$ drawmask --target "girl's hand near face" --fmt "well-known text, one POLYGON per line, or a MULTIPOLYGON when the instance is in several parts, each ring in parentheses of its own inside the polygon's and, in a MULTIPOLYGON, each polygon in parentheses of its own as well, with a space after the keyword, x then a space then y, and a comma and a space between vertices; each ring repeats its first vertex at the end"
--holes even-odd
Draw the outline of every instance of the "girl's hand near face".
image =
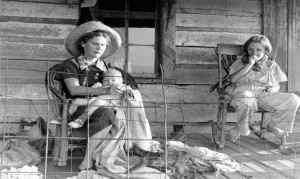
POLYGON ((249 64, 254 65, 257 59, 257 57, 253 54, 254 55, 250 55, 249 58, 249 64))

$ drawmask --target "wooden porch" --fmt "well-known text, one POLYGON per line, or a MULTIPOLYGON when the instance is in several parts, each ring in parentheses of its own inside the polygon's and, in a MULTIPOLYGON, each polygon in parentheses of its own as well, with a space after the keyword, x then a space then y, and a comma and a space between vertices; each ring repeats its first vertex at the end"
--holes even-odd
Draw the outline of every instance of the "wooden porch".
MULTIPOLYGON (((219 152, 225 153, 239 163, 241 167, 241 171, 235 173, 231 173, 221 174, 217 176, 213 176, 209 174, 203 174, 207 178, 222 178, 239 179, 246 178, 259 179, 263 178, 278 179, 292 178, 297 179, 300 175, 300 156, 296 154, 286 155, 280 153, 277 143, 279 144, 280 140, 274 138, 273 134, 267 134, 266 138, 272 142, 265 140, 259 140, 257 136, 251 134, 248 136, 242 136, 239 142, 226 141, 226 147, 222 150, 216 150, 219 152)), ((213 150, 214 146, 211 140, 210 134, 192 134, 188 136, 192 139, 188 142, 191 146, 195 145, 200 146, 205 146, 213 150)), ((292 136, 288 137, 288 144, 296 143, 300 143, 300 133, 294 133, 292 136)))
MULTIPOLYGON (((226 145, 224 149, 218 150, 213 143, 211 137, 211 133, 198 133, 186 133, 186 140, 184 143, 191 147, 206 147, 209 149, 226 154, 240 164, 241 171, 233 173, 220 173, 216 174, 208 173, 204 173, 196 177, 207 179, 258 179, 284 179, 288 178, 295 179, 299 178, 300 174, 300 155, 296 153, 288 155, 280 154, 279 147, 280 140, 275 138, 273 134, 266 134, 266 140, 261 140, 252 133, 248 136, 242 136, 239 142, 226 141, 226 145)), ((49 158, 46 165, 44 161, 39 165, 39 169, 41 172, 45 172, 45 165, 47 168, 47 172, 43 174, 49 179, 65 178, 77 175, 79 171, 78 166, 83 158, 83 154, 79 151, 74 151, 73 156, 77 156, 76 157, 69 159, 68 165, 64 167, 53 166, 49 158)), ((296 144, 300 144, 300 124, 296 124, 294 133, 287 138, 288 145, 296 144)), ((157 139, 161 141, 161 138, 157 139)))

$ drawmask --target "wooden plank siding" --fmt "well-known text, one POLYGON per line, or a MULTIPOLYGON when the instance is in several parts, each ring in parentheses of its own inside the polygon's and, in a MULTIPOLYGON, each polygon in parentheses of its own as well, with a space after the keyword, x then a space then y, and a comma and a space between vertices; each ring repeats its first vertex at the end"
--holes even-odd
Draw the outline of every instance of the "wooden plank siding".
MULTIPOLYGON (((162 4, 162 19, 161 23, 162 35, 162 51, 161 56, 165 80, 164 93, 162 92, 162 81, 158 78, 154 79, 136 78, 145 103, 146 114, 150 121, 157 121, 162 122, 166 117, 169 122, 175 121, 196 122, 206 122, 216 118, 217 112, 217 94, 209 92, 209 87, 217 81, 217 57, 215 49, 217 43, 230 43, 241 44, 252 35, 263 33, 269 36, 272 42, 280 45, 280 56, 284 58, 286 51, 284 36, 287 32, 281 33, 279 41, 276 35, 279 30, 283 30, 285 21, 277 28, 278 20, 284 19, 284 15, 276 15, 278 9, 285 7, 282 0, 274 2, 270 0, 164 0, 162 4), (163 95, 164 94, 166 98, 168 113, 165 117, 163 95)), ((46 119, 50 119, 54 117, 46 92, 44 84, 44 78, 48 68, 62 61, 70 56, 64 48, 64 39, 76 25, 79 18, 79 0, 21 0, 5 1, 1 0, 0 5, 0 106, 0 122, 8 121, 12 123, 14 129, 18 130, 18 120, 24 115, 30 111, 33 118, 39 115, 46 119), (33 106, 38 110, 39 114, 35 113, 33 106)), ((107 63, 118 61, 122 67, 125 57, 125 50, 123 44, 116 54, 106 59, 107 63)), ((297 36, 294 41, 290 41, 290 45, 298 44, 299 22, 288 28, 294 33, 289 35, 288 40, 297 36)), ((296 59, 287 64, 293 71, 289 71, 289 75, 295 82, 297 63, 296 59)), ((289 16, 299 20, 299 12, 290 8, 289 16)), ((295 48, 287 58, 297 57, 299 52, 295 48)), ((116 29, 124 42, 125 36, 124 29, 116 29)), ((289 7, 295 3, 299 9, 299 0, 293 0, 289 7)), ((296 85, 293 89, 297 88, 298 83, 291 82, 290 86, 296 85)), ((0 126, 0 133, 4 128, 0 126)), ((228 114, 229 120, 232 114, 228 114)), ((287 65, 286 61, 281 63, 287 65)), ((284 12, 283 8, 280 12, 284 12)))
POLYGON ((25 2, 5 1, 1 1, 0 4, 1 9, 0 14, 0 21, 4 22, 11 21, 33 22, 38 23, 43 23, 66 24, 76 24, 79 14, 78 5, 58 4, 54 4, 43 2, 45 3, 36 2, 38 3, 32 2, 25 2))
POLYGON ((6 61, 5 58, 0 60, 0 83, 4 83, 23 84, 43 84, 45 80, 45 75, 48 69, 52 66, 56 64, 61 62, 62 61, 58 59, 52 60, 42 60, 32 59, 34 60, 28 59, 6 59, 6 61))
POLYGON ((1 1, 0 4, 1 8, 0 17, 0 34, 1 40, 0 47, 1 55, 0 59, 1 75, 0 82, 13 83, 33 83, 44 83, 44 75, 48 68, 56 63, 65 59, 70 56, 64 46, 64 39, 75 26, 79 17, 79 7, 78 7, 79 1, 67 1, 71 4, 62 4, 62 1, 55 0, 57 1, 24 1, 20 2, 10 1, 1 1), (44 19, 43 23, 40 19, 44 19))
MULTIPOLYGON (((165 117, 168 119, 168 122, 207 122, 217 117, 217 99, 215 95, 208 92, 209 90, 208 86, 192 85, 182 87, 178 86, 168 85, 164 86, 168 113, 166 117, 165 114, 165 107, 162 89, 161 90, 161 85, 149 84, 138 85, 142 95, 144 103, 146 115, 150 122, 164 122, 165 117)), ((47 119, 51 119, 55 116, 50 105, 51 101, 49 101, 46 92, 44 83, 35 84, 7 83, 0 83, 1 98, 0 101, 1 106, 0 115, 1 120, 0 124, 6 121, 12 123, 17 131, 19 125, 17 122, 23 117, 30 113, 30 117, 34 118, 40 116, 47 120, 47 119), (36 107, 38 112, 34 111, 36 107)), ((0 133, 4 128, 0 127, 0 133)), ((39 74, 44 78, 44 74, 39 74)))
POLYGON ((209 0, 203 0, 199 1, 193 0, 178 0, 176 6, 176 62, 174 74, 177 84, 211 84, 217 81, 217 56, 214 48, 215 48, 218 43, 224 43, 243 44, 249 37, 262 33, 262 4, 261 0, 251 1, 242 0, 244 1, 232 0, 227 1, 209 0))
POLYGON ((53 118, 54 114, 51 110, 44 85, 45 75, 49 67, 64 60, 70 56, 64 46, 64 40, 69 33, 76 25, 79 18, 79 4, 80 0, 24 0, 20 1, 0 1, 0 96, 1 94, 0 103, 0 122, 0 134, 5 130, 11 132, 17 132, 19 128, 19 122, 22 117, 28 117, 35 118, 40 116, 47 120, 53 118))
POLYGON ((300 79, 299 81, 300 71, 299 72, 300 62, 299 58, 300 50, 300 11, 299 13, 300 5, 300 1, 298 0, 291 0, 289 1, 288 2, 288 10, 287 14, 288 18, 288 38, 288 75, 289 79, 288 86, 288 90, 292 92, 297 92, 300 96, 300 79))
MULTIPOLYGON (((226 15, 238 17, 238 10, 222 10, 221 6, 210 5, 209 1, 201 1, 202 6, 196 1, 180 1, 170 0, 163 3, 163 18, 161 26, 163 30, 163 50, 162 57, 166 79, 176 79, 178 83, 190 84, 186 86, 165 86, 165 93, 168 106, 168 116, 164 116, 164 108, 161 88, 161 84, 146 85, 143 79, 138 79, 145 104, 146 114, 150 121, 163 121, 165 117, 170 121, 201 122, 206 122, 215 118, 217 114, 217 99, 214 93, 209 93, 209 84, 215 83, 216 67, 216 54, 214 48, 218 39, 229 38, 232 43, 234 38, 237 43, 244 40, 241 34, 234 35, 232 28, 218 26, 217 18, 226 15), (202 19, 211 18, 202 23, 196 19, 202 17, 202 19), (185 38, 187 34, 192 35, 190 39, 185 38), (229 31, 222 34, 217 31, 229 31), (205 85, 200 85, 198 78, 205 85), (199 29, 204 32, 199 34, 199 29), (184 19, 190 19, 186 23, 184 19), (195 18, 191 20, 194 14, 195 18), (189 76, 193 75, 194 79, 189 76)), ((46 119, 50 119, 54 117, 48 101, 44 85, 44 75, 49 67, 60 62, 69 56, 64 47, 63 42, 68 33, 74 28, 79 17, 79 7, 75 4, 62 3, 52 0, 47 3, 36 0, 26 1, 19 2, 13 1, 1 1, 0 25, 1 76, 0 80, 1 90, 1 95, 8 99, 3 103, 5 111, 1 112, 2 119, 12 122, 17 122, 22 116, 22 111, 28 112, 34 104, 40 115, 46 119)), ((250 13, 245 13, 244 20, 253 18, 258 22, 250 22, 259 26, 259 10, 247 9, 250 13)), ((125 55, 123 46, 116 54, 105 60, 109 62, 117 60, 122 61, 125 55)), ((125 33, 123 29, 116 29, 124 42, 125 33)), ((37 114, 32 111, 32 116, 36 118, 37 114)), ((252 30, 257 31, 258 27, 252 30)))
POLYGON ((80 1, 82 0, 1 0, 4 1, 9 1, 24 2, 32 2, 47 3, 59 4, 76 5, 80 5, 80 1))

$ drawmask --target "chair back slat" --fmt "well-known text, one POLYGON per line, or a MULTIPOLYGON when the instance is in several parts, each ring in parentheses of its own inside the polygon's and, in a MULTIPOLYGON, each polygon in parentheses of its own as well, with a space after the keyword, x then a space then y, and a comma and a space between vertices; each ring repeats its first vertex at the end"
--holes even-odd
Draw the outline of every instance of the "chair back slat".
POLYGON ((59 65, 61 64, 56 64, 49 69, 45 76, 45 85, 48 97, 50 100, 50 106, 54 115, 56 118, 61 117, 61 113, 62 103, 66 102, 67 104, 68 100, 65 98, 64 98, 62 90, 59 89, 61 88, 56 86, 58 85, 56 82, 55 77, 57 73, 59 70, 59 65))
POLYGON ((47 73, 45 77, 45 83, 48 94, 51 92, 58 98, 63 102, 69 103, 68 102, 68 100, 64 97, 63 93, 60 89, 56 87, 55 80, 56 82, 55 77, 57 73, 58 73, 60 68, 60 64, 55 64, 57 65, 52 66, 47 73), (50 91, 47 90, 49 89, 50 91))
POLYGON ((243 55, 242 46, 242 45, 226 44, 217 44, 217 50, 218 54, 227 55, 235 55, 239 56, 243 55))

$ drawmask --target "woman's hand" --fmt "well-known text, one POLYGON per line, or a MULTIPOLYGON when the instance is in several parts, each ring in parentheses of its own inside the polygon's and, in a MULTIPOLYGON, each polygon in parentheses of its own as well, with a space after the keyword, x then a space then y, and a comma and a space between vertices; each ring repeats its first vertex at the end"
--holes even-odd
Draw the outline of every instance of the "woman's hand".
POLYGON ((121 84, 115 84, 111 85, 109 90, 109 94, 122 94, 123 93, 122 86, 121 84))

